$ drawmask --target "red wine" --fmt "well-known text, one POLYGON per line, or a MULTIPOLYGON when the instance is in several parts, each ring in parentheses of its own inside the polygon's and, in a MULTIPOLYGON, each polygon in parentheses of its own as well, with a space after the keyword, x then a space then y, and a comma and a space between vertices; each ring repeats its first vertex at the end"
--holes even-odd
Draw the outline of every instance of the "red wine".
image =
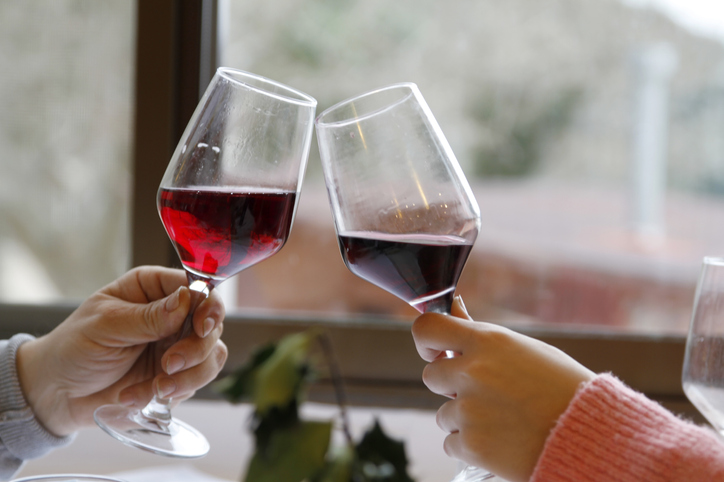
POLYGON ((183 189, 162 189, 158 198, 160 216, 184 266, 195 274, 217 279, 225 279, 274 254, 281 249, 288 237, 292 222, 296 193, 283 191, 263 191, 253 192, 242 190, 234 192, 187 188, 183 189))
POLYGON ((428 311, 449 311, 451 305, 456 284, 472 247, 472 243, 462 238, 451 236, 417 235, 387 235, 369 232, 351 232, 339 236, 340 249, 347 267, 356 275, 382 288, 407 302, 421 312, 428 311))

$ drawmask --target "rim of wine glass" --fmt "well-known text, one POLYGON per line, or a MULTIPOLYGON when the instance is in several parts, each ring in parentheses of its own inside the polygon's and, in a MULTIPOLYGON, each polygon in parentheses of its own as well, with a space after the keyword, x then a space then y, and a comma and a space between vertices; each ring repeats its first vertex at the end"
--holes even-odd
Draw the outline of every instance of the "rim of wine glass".
POLYGON ((219 67, 217 71, 219 75, 230 81, 241 85, 255 91, 284 101, 288 101, 300 105, 314 107, 317 105, 317 101, 314 97, 299 90, 282 83, 263 76, 238 69, 227 67, 219 67), (297 98, 277 92, 273 92, 266 90, 260 86, 244 81, 243 78, 248 78, 277 87, 299 97, 297 98))
POLYGON ((87 474, 51 474, 47 475, 30 476, 18 479, 12 479, 11 482, 40 482, 47 481, 49 482, 61 480, 72 480, 77 479, 81 481, 116 482, 125 482, 120 479, 103 476, 87 474))
POLYGON ((720 266, 724 267, 724 257, 714 256, 705 256, 703 260, 704 264, 716 266, 720 266))
POLYGON ((414 83, 410 82, 402 82, 393 84, 366 92, 341 101, 326 109, 316 117, 315 122, 316 126, 342 126, 358 122, 386 111, 414 96, 420 93, 418 86, 414 83), (332 122, 325 122, 321 119, 331 112, 345 105, 356 101, 360 99, 381 93, 387 91, 402 88, 406 88, 410 90, 409 94, 383 107, 364 114, 360 116, 355 117, 332 122))

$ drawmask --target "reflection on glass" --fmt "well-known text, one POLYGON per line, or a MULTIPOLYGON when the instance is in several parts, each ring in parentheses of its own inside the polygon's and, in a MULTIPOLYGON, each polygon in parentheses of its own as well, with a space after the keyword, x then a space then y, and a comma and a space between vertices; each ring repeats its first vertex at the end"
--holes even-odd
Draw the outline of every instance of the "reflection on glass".
POLYGON ((707 257, 703 261, 697 288, 686 347, 682 379, 682 383, 685 395, 720 434, 724 434, 724 258, 707 257))

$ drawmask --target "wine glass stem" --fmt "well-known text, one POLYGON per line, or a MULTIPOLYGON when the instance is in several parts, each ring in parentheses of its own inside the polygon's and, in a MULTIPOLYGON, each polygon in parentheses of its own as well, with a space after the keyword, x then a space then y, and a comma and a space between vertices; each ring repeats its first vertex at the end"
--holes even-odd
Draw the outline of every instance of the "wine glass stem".
POLYGON ((162 426, 167 426, 172 420, 170 408, 171 399, 162 399, 156 396, 151 400, 142 411, 142 415, 148 419, 153 421, 162 426))
MULTIPOLYGON (((207 298, 213 286, 202 280, 197 279, 190 282, 189 287, 191 294, 191 308, 183 323, 181 328, 177 334, 161 342, 157 342, 154 346, 154 356, 160 366, 160 359, 165 351, 173 344, 189 335, 193 330, 193 319, 195 311, 198 306, 203 300, 207 298)), ((171 412, 171 398, 164 398, 154 395, 153 399, 142 409, 141 413, 145 418, 154 422, 162 429, 168 426, 172 419, 171 412)))

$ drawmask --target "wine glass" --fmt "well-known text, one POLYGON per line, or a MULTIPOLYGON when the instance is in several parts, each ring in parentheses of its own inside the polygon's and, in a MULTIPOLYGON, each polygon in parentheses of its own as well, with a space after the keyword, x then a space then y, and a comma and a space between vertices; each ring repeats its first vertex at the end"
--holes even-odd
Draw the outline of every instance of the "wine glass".
POLYGON ((18 479, 14 479, 10 482, 124 482, 119 479, 101 476, 82 474, 57 474, 53 475, 32 476, 18 479))
MULTIPOLYGON (((352 273, 400 298, 421 312, 450 313, 456 285, 480 228, 479 208, 465 177, 450 147, 417 86, 411 83, 400 83, 363 94, 334 105, 319 115, 315 122, 321 160, 342 257, 352 273)), ((493 477, 482 469, 467 467, 455 480, 477 481, 493 477)))
MULTIPOLYGON (((316 100, 308 95, 266 78, 230 68, 219 68, 200 101, 170 161, 159 188, 157 200, 160 217, 186 272, 192 296, 192 308, 179 333, 175 336, 152 345, 156 362, 171 345, 192 332, 192 319, 195 308, 219 283, 278 252, 286 242, 293 222, 311 142, 316 100)), ((111 404, 98 408, 94 414, 96 422, 107 432, 124 443, 163 455, 189 458, 203 456, 209 451, 209 443, 196 429, 171 416, 169 399, 154 398, 143 410, 111 404)))
POLYGON ((682 378, 682 383, 685 394, 692 403, 720 434, 724 435, 724 258, 706 257, 703 261, 695 295, 693 312, 687 340, 682 378))

